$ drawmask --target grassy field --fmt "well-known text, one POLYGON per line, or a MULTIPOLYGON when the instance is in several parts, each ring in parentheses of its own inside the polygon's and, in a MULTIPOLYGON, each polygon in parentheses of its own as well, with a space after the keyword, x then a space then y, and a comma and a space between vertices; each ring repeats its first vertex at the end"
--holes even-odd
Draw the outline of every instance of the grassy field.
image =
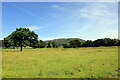
POLYGON ((118 72, 118 48, 116 47, 94 47, 92 48, 79 48, 75 49, 71 48, 72 49, 66 49, 66 50, 62 48, 49 49, 45 48, 41 49, 24 49, 23 52, 21 52, 17 49, 3 49, 3 56, 2 54, 3 60, 3 78, 94 78, 117 78, 118 72))

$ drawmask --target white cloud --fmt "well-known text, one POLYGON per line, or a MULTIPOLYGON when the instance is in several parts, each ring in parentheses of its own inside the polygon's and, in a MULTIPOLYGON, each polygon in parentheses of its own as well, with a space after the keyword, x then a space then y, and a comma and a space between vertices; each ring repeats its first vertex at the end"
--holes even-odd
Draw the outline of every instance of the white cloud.
POLYGON ((81 17, 91 19, 102 19, 100 18, 104 19, 102 18, 108 18, 106 19, 113 17, 115 17, 115 14, 117 17, 117 12, 114 12, 114 10, 112 10, 113 7, 117 9, 116 6, 117 8, 117 3, 87 3, 85 7, 81 9, 78 9, 77 13, 78 11, 78 14, 75 14, 79 17, 81 17))
POLYGON ((25 28, 29 28, 31 30, 37 30, 42 28, 44 27, 38 26, 29 26, 25 28))
POLYGON ((59 10, 57 9, 62 10, 64 11, 64 7, 57 5, 53 5, 51 7, 56 9, 59 10))
POLYGON ((81 25, 85 27, 82 27, 79 31, 79 32, 81 31, 85 33, 85 32, 88 33, 90 33, 87 31, 90 31, 92 35, 88 35, 92 37, 95 36, 97 37, 95 38, 100 37, 107 37, 114 38, 116 37, 117 39, 118 32, 117 34, 118 28, 117 30, 118 26, 118 17, 117 8, 118 10, 117 5, 117 3, 88 3, 87 6, 86 6, 78 11, 76 15, 77 16, 83 19, 85 19, 85 21, 83 25, 81 25))
MULTIPOLYGON (((79 7, 74 10, 74 13, 72 9, 70 15, 68 14, 65 18, 62 16, 58 17, 59 15, 57 16, 57 13, 56 15, 58 19, 61 20, 61 18, 63 18, 62 20, 64 20, 65 24, 61 25, 67 27, 67 25, 69 29, 67 31, 70 33, 65 32, 67 33, 59 33, 58 36, 60 37, 64 37, 66 35, 67 35, 66 37, 70 37, 70 36, 74 37, 78 37, 84 39, 92 39, 90 40, 101 38, 107 37, 112 38, 117 38, 118 36, 118 11, 117 13, 118 8, 118 4, 116 3, 85 3, 86 5, 82 7, 79 7), (69 20, 69 25, 68 23, 69 20)), ((66 27, 65 29, 67 29, 66 27)))
POLYGON ((60 8, 60 6, 56 5, 54 5, 50 7, 54 8, 60 8))

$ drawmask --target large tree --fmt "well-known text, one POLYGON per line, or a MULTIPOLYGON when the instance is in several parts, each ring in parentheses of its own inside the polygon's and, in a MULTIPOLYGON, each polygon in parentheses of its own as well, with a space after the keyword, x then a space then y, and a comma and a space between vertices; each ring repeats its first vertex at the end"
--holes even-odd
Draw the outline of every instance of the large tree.
POLYGON ((14 43, 17 43, 18 46, 20 46, 20 51, 22 51, 22 47, 25 45, 29 45, 29 46, 33 43, 31 42, 37 41, 38 37, 37 33, 36 35, 34 31, 32 31, 28 28, 17 28, 16 31, 12 32, 9 36, 11 40, 13 40, 14 43))
POLYGON ((15 44, 11 38, 10 40, 10 35, 8 36, 5 38, 4 37, 3 43, 3 47, 10 48, 12 46, 14 49, 15 44))

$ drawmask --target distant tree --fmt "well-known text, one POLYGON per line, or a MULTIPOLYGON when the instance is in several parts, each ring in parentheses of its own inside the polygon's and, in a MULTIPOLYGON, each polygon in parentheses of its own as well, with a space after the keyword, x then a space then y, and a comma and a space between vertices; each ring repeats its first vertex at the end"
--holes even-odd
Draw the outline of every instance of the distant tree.
POLYGON ((70 43, 64 43, 63 46, 63 48, 71 48, 70 43))
POLYGON ((20 51, 22 51, 22 47, 27 43, 25 42, 29 42, 31 47, 32 46, 34 47, 37 43, 34 41, 37 41, 38 37, 37 33, 36 35, 34 31, 30 31, 29 28, 17 28, 16 31, 12 32, 9 36, 11 41, 12 40, 15 44, 17 41, 17 45, 20 46, 20 51), (32 43, 33 45, 31 45, 32 43), (35 45, 35 43, 36 43, 36 44, 35 45))
POLYGON ((120 40, 118 39, 117 47, 118 46, 120 46, 120 40))
POLYGON ((49 48, 53 47, 52 43, 53 42, 49 41, 47 47, 48 48, 49 48))
POLYGON ((106 46, 112 46, 114 43, 112 39, 108 38, 103 38, 105 39, 107 43, 106 46))
POLYGON ((67 45, 67 43, 64 43, 63 46, 63 48, 68 48, 67 45))
POLYGON ((70 41, 70 45, 72 49, 73 47, 74 49, 75 45, 74 41, 70 41))
POLYGON ((94 41, 93 42, 93 46, 97 47, 98 46, 117 46, 118 42, 118 39, 114 39, 106 38, 101 38, 103 39, 98 39, 94 41))
POLYGON ((113 39, 114 43, 114 46, 118 46, 119 40, 120 39, 113 39))
POLYGON ((93 46, 93 42, 90 40, 88 40, 84 42, 83 45, 85 47, 92 47, 93 46))
POLYGON ((81 46, 81 44, 79 40, 74 40, 70 41, 70 44, 71 48, 76 48, 81 46))
POLYGON ((44 41, 40 40, 38 44, 39 44, 39 48, 44 48, 46 46, 44 41))
MULTIPOLYGON (((73 40, 69 42, 71 48, 84 47, 93 47, 106 46, 120 46, 120 40, 118 39, 117 39, 103 38, 102 39, 98 39, 93 41, 89 40, 85 41, 73 40)), ((63 43, 63 47, 66 48, 68 48, 66 47, 68 46, 66 42, 64 45, 63 43)))
POLYGON ((81 42, 78 40, 74 40, 74 44, 75 48, 80 47, 81 46, 81 42))
POLYGON ((98 39, 94 41, 93 42, 93 46, 96 47, 103 46, 107 45, 107 41, 106 40, 98 39))
POLYGON ((52 44, 53 48, 57 48, 58 46, 58 44, 54 42, 52 42, 52 44))
POLYGON ((54 48, 56 48, 56 46, 55 42, 52 42, 53 49, 54 48))

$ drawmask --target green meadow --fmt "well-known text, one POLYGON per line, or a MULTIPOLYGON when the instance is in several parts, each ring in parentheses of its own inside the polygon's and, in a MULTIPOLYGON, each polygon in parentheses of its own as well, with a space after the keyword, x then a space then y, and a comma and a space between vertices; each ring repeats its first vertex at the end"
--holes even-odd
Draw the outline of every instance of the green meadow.
POLYGON ((2 58, 2 68, 3 78, 118 78, 118 47, 86 47, 81 48, 66 48, 68 49, 60 48, 42 48, 34 49, 28 48, 22 50, 24 51, 20 52, 19 49, 3 49, 2 58))

